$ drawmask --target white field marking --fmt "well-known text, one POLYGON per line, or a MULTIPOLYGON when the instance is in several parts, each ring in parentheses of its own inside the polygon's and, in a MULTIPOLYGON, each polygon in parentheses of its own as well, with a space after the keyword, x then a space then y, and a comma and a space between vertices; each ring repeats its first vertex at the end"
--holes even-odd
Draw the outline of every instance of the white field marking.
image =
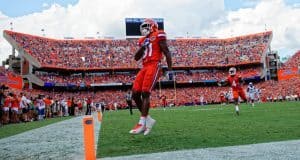
POLYGON ((173 151, 164 152, 156 153, 142 154, 126 156, 112 157, 100 158, 103 160, 153 160, 170 159, 183 160, 187 159, 192 160, 222 160, 224 159, 229 160, 233 159, 254 160, 276 159, 278 160, 283 159, 300 160, 300 140, 288 140, 290 141, 273 142, 263 143, 244 145, 231 146, 212 148, 205 148, 185 150, 173 151))
POLYGON ((200 109, 189 110, 192 111, 202 111, 215 110, 223 110, 223 108, 198 108, 200 109))

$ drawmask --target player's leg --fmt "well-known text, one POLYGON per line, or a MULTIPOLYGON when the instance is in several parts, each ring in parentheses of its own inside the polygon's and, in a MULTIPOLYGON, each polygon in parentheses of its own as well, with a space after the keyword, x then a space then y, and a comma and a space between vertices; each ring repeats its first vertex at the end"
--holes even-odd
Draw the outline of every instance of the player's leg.
POLYGON ((255 96, 254 98, 254 93, 250 93, 250 99, 252 107, 254 107, 254 100, 255 96))
MULTIPOLYGON (((137 107, 141 113, 142 114, 142 108, 143 104, 142 95, 142 86, 145 74, 146 73, 144 67, 137 75, 135 80, 133 84, 132 93, 132 97, 135 102, 137 107)), ((144 132, 145 128, 145 121, 146 117, 144 117, 141 115, 139 122, 129 131, 129 133, 134 134, 138 134, 144 132)))
POLYGON ((150 92, 142 92, 142 101, 143 103, 141 111, 143 117, 147 117, 148 113, 149 113, 150 103, 150 92))
POLYGON ((239 95, 238 91, 233 91, 233 96, 235 107, 235 111, 238 116, 239 116, 239 108, 238 103, 239 95))
POLYGON ((143 106, 142 97, 142 87, 146 71, 143 67, 143 69, 139 71, 136 77, 136 78, 133 83, 132 92, 132 97, 136 104, 136 105, 140 112, 141 112, 142 104, 143 106))
POLYGON ((144 132, 145 128, 145 124, 146 116, 143 116, 143 112, 142 107, 144 102, 143 101, 141 97, 142 93, 138 91, 134 91, 134 89, 132 93, 133 97, 133 98, 138 108, 141 113, 141 116, 138 123, 134 126, 134 128, 129 131, 129 133, 134 134, 139 134, 143 132, 144 132))
POLYGON ((144 134, 144 135, 148 135, 156 122, 149 114, 150 102, 150 93, 154 87, 161 73, 161 72, 160 68, 158 64, 157 64, 147 67, 147 70, 143 84, 142 91, 143 104, 142 109, 142 116, 146 117, 146 128, 144 134))
POLYGON ((150 132, 153 126, 155 125, 156 121, 157 120, 155 120, 149 115, 150 101, 150 92, 142 92, 143 103, 142 112, 142 117, 146 119, 144 119, 145 121, 145 128, 146 126, 144 133, 144 135, 148 135, 150 132))
POLYGON ((142 93, 143 92, 139 91, 132 90, 132 97, 135 102, 137 107, 142 114, 142 110, 141 109, 143 104, 142 99, 142 93))
MULTIPOLYGON (((244 90, 239 90, 238 95, 239 93, 239 95, 242 99, 243 101, 247 101, 247 98, 244 90)), ((250 99, 251 100, 252 100, 251 96, 250 99)), ((254 97, 253 96, 253 98, 254 98, 254 97)))

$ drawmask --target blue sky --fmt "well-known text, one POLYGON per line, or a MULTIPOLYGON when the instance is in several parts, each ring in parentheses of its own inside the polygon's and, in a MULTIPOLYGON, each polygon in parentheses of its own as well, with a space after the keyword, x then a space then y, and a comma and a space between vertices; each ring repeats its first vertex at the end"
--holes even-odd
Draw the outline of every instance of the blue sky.
MULTIPOLYGON (((80 0, 1 0, 0 3, 0 11, 4 14, 10 17, 16 17, 25 15, 30 14, 36 12, 40 12, 45 9, 46 9, 51 6, 50 5, 55 3, 65 7, 70 4, 72 5, 76 4, 80 0)), ((255 7, 256 4, 260 2, 260 0, 224 0, 225 10, 230 10, 232 11, 237 10, 241 8, 249 8, 255 7)), ((300 0, 284 0, 286 4, 291 5, 296 4, 300 4, 300 0)))
POLYGON ((17 17, 29 14, 36 12, 40 12, 43 10, 48 8, 52 4, 56 3, 60 5, 65 7, 66 6, 69 4, 75 4, 79 1, 77 0, 1 0, 0 3, 0 11, 4 14, 10 17, 17 17), (48 4, 48 6, 44 5, 47 4, 48 4))
MULTIPOLYGON (((228 10, 237 10, 241 8, 251 8, 256 6, 261 0, 224 0, 225 9, 228 10)), ((300 2, 300 0, 284 0, 285 3, 289 5, 299 4, 300 2)))

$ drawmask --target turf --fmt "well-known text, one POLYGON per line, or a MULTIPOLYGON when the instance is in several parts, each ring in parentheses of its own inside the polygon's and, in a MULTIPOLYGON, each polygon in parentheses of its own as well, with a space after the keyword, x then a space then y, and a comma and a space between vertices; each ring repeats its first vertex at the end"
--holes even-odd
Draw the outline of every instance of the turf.
POLYGON ((300 102, 280 102, 276 103, 272 103, 256 104, 255 108, 243 103, 240 107, 241 113, 240 117, 235 115, 233 105, 223 106, 211 105, 203 107, 186 107, 170 108, 165 111, 161 109, 153 109, 150 111, 151 115, 157 122, 149 136, 137 135, 130 135, 128 132, 138 120, 139 116, 137 109, 131 117, 128 111, 106 112, 104 115, 98 143, 97 153, 97 157, 111 157, 116 156, 138 154, 158 152, 188 149, 237 145, 296 139, 300 139, 300 102))
POLYGON ((5 125, 1 127, 0 128, 0 139, 3 138, 11 136, 25 132, 33 129, 38 128, 61 121, 72 118, 70 117, 64 117, 60 118, 56 118, 46 119, 42 121, 38 121, 23 123, 11 124, 5 125))

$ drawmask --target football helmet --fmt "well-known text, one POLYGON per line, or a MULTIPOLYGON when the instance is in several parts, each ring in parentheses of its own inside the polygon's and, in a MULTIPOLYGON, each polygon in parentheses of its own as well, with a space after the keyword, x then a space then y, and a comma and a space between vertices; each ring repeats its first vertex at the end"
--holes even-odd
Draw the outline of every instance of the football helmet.
POLYGON ((231 67, 229 70, 229 75, 232 76, 236 75, 236 68, 235 67, 231 67))
POLYGON ((157 30, 158 30, 158 25, 156 21, 152 19, 148 19, 148 18, 144 20, 144 21, 140 26, 140 31, 143 36, 147 36, 151 33, 157 30))
POLYGON ((249 86, 253 86, 253 83, 251 82, 250 81, 249 86))

